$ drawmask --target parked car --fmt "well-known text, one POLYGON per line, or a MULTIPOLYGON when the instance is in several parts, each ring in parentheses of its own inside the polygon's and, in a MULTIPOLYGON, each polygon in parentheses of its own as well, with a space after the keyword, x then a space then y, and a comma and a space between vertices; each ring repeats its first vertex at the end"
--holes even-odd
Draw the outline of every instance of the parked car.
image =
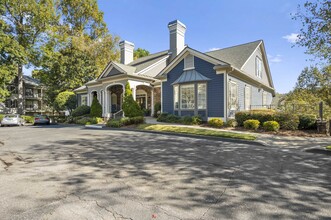
POLYGON ((9 114, 4 116, 1 122, 1 127, 6 126, 16 125, 19 126, 23 126, 25 122, 23 118, 18 114, 9 114))
POLYGON ((36 115, 34 119, 34 125, 41 124, 45 124, 49 125, 50 124, 50 120, 49 116, 45 115, 36 115))

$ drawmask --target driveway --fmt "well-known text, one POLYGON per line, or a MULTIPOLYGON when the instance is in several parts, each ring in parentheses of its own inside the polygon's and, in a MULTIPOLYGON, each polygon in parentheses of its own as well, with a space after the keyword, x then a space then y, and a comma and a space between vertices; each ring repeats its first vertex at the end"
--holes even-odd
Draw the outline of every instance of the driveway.
POLYGON ((304 152, 298 149, 269 147, 259 145, 165 135, 109 130, 94 130, 76 126, 56 126, 0 128, 0 219, 157 219, 310 219, 331 219, 331 155, 304 152))

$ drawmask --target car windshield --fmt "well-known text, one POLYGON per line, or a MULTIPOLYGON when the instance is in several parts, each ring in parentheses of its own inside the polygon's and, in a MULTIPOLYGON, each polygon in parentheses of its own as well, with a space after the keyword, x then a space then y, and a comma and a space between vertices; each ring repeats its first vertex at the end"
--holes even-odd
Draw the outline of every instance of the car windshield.
POLYGON ((5 118, 17 118, 17 116, 15 115, 5 115, 5 118))

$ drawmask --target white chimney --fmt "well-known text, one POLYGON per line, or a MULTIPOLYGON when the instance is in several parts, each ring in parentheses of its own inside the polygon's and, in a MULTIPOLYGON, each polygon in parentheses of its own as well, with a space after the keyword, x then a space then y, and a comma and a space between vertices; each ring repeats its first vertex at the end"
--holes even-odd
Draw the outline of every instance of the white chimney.
POLYGON ((185 45, 185 37, 186 27, 184 24, 177 20, 174 20, 168 24, 168 28, 170 33, 170 52, 172 53, 171 58, 172 59, 175 57, 184 49, 185 45))
POLYGON ((130 42, 126 41, 123 41, 119 42, 119 43, 121 54, 121 58, 120 62, 123 64, 127 64, 133 61, 134 44, 130 42))

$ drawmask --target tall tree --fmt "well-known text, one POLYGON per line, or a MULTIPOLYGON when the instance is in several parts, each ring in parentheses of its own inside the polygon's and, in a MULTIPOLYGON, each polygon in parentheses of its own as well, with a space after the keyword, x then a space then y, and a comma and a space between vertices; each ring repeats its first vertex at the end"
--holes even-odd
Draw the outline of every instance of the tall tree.
POLYGON ((142 57, 143 57, 147 56, 151 53, 145 49, 140 48, 136 48, 138 49, 134 50, 134 60, 135 60, 142 57))
POLYGON ((18 80, 18 113, 22 114, 24 110, 23 95, 23 66, 36 64, 40 53, 39 46, 44 43, 45 35, 50 28, 51 25, 56 18, 56 14, 54 12, 54 0, 0 0, 1 9, 0 10, 0 22, 9 28, 4 29, 4 34, 15 42, 17 49, 23 49, 25 54, 26 54, 25 59, 20 59, 15 62, 18 80))
POLYGON ((294 19, 300 20, 302 22, 302 26, 297 43, 299 45, 307 48, 306 52, 324 60, 331 64, 331 5, 331 1, 327 0, 317 0, 313 2, 308 1, 301 6, 298 7, 298 12, 294 15, 294 19))

